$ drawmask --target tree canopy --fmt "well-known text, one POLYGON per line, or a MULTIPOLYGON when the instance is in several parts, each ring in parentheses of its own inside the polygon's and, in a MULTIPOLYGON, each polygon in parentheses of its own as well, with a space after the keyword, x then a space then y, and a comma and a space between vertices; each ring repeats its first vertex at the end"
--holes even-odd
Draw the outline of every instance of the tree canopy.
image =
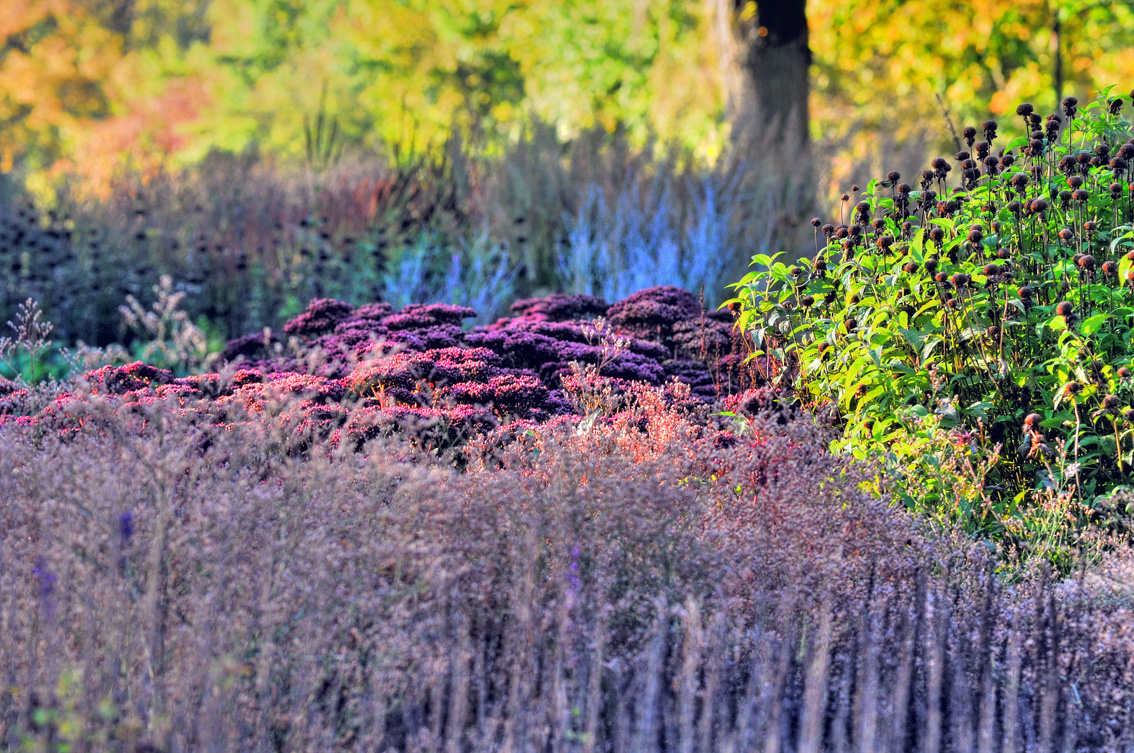
MULTIPOLYGON (((287 159, 310 159, 312 123, 323 123, 322 140, 361 149, 435 142, 456 125, 490 144, 515 137, 532 118, 553 122, 565 137, 591 125, 624 132, 643 143, 652 133, 711 155, 726 136, 727 60, 718 29, 752 19, 756 4, 689 0, 565 0, 555 3, 526 0, 9 0, 0 23, 0 169, 58 174, 76 170, 97 183, 125 165, 147 169, 161 164, 193 162, 215 148, 238 151, 251 148, 287 159)), ((846 137, 860 151, 882 136, 899 140, 940 129, 943 106, 960 122, 1008 113, 1019 101, 1032 100, 1040 109, 1054 107, 1058 90, 1083 96, 1106 84, 1134 85, 1134 50, 1124 42, 1134 30, 1131 3, 1084 0, 809 0, 807 9, 812 59, 811 134, 817 140, 846 137)))

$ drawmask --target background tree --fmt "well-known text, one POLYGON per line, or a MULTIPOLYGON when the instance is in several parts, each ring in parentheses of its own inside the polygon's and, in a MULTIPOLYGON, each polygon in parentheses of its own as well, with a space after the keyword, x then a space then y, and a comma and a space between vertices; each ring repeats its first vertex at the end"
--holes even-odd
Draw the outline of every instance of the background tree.
POLYGON ((744 133, 750 125, 771 126, 774 141, 786 137, 805 148, 809 142, 809 124, 810 68, 812 60, 805 0, 715 0, 718 28, 724 65, 735 70, 725 71, 725 84, 728 89, 730 113, 734 126, 744 133))

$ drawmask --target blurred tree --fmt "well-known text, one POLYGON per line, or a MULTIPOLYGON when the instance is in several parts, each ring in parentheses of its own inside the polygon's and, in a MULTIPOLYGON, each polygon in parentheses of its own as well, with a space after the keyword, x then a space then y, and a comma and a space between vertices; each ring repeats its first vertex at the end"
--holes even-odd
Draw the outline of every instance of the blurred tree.
POLYGON ((1134 32, 1134 14, 1130 0, 812 0, 808 8, 812 47, 816 52, 811 81, 819 95, 812 100, 813 132, 847 146, 838 159, 850 162, 877 148, 893 152, 924 139, 934 149, 948 150, 951 141, 941 113, 949 112, 957 128, 977 124, 989 117, 1012 117, 1017 104, 1028 100, 1044 113, 1055 110, 1063 96, 1073 93, 1083 101, 1111 83, 1127 87, 1134 85, 1134 49, 1126 42, 1134 32))
POLYGON ((737 118, 759 118, 762 123, 769 124, 777 137, 785 137, 805 148, 808 144, 811 53, 805 0, 731 0, 736 14, 735 29, 740 41, 740 62, 743 72, 743 90, 738 93, 737 118))

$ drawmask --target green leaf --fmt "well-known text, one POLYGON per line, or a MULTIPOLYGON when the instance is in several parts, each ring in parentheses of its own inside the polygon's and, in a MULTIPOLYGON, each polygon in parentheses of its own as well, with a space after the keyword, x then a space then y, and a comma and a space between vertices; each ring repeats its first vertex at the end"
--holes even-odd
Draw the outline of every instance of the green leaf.
POLYGON ((1096 332, 1111 318, 1110 314, 1104 313, 1100 313, 1086 319, 1080 326, 1080 330, 1086 335, 1090 336, 1096 332))

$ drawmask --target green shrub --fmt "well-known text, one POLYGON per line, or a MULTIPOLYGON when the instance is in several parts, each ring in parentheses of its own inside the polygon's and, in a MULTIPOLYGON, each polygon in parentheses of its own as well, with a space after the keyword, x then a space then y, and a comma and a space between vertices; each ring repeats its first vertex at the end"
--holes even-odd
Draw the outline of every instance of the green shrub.
POLYGON ((1058 562, 1093 521, 1119 528, 1128 510, 1108 510, 1105 495, 1130 481, 1134 455, 1131 329, 1134 317, 1133 139, 1119 99, 1101 99, 1080 109, 1074 98, 1065 99, 1061 113, 1042 119, 1030 104, 1016 110, 1027 134, 1008 139, 993 120, 965 131, 954 165, 940 157, 910 185, 896 171, 842 197, 839 223, 814 224, 816 256, 787 264, 772 256, 754 256, 755 270, 735 284, 738 325, 752 333, 757 358, 780 359, 785 366, 777 380, 792 384, 804 402, 829 405, 843 431, 833 448, 884 462, 884 483, 911 507, 999 539, 1020 553, 1039 552, 1058 562))

